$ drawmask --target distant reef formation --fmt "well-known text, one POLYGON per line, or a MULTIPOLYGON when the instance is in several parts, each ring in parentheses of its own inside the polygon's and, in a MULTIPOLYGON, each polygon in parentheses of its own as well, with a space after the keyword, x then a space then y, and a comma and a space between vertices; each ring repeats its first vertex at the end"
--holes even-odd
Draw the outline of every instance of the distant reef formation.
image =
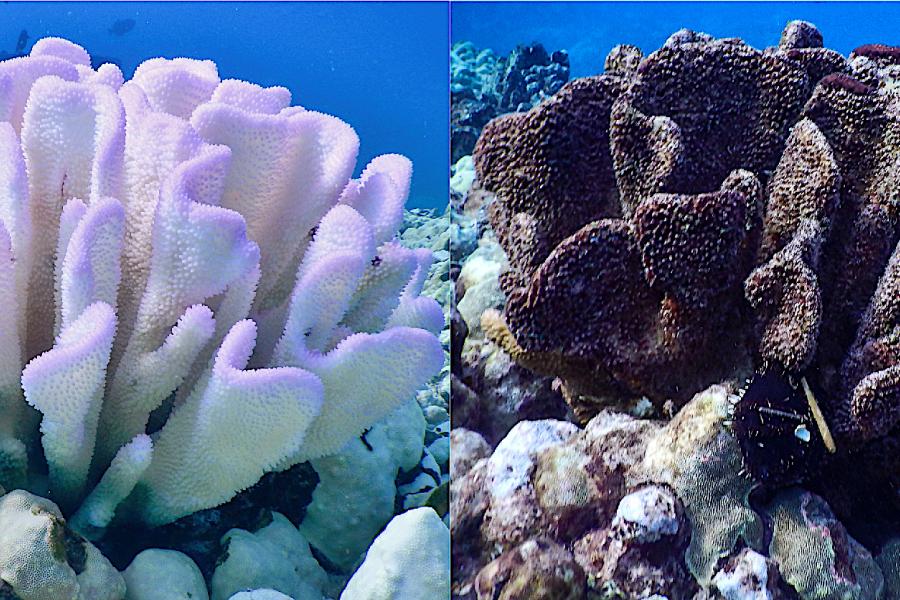
POLYGON ((457 42, 451 49, 451 158, 454 163, 462 156, 470 154, 484 125, 496 116, 517 111, 525 111, 558 91, 569 79, 569 59, 564 49, 550 53, 540 44, 519 45, 507 56, 498 57, 491 49, 478 50, 471 42, 457 42))

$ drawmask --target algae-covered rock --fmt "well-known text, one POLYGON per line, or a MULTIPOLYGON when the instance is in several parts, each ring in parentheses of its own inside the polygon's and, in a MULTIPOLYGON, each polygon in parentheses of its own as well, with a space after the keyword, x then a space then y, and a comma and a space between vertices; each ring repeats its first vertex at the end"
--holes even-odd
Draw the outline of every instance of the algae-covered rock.
POLYGON ((645 597, 651 593, 665 593, 678 598, 689 597, 698 587, 685 565, 684 552, 690 537, 690 527, 685 520, 683 507, 671 490, 663 486, 651 485, 641 488, 625 496, 619 503, 611 524, 603 529, 591 531, 574 543, 575 558, 587 574, 590 587, 595 590, 616 590, 627 597, 645 597))
POLYGON ((567 549, 551 541, 544 539, 532 539, 507 552, 484 567, 476 578, 475 588, 478 600, 581 600, 586 598, 586 581, 584 572, 567 549))
POLYGON ((487 464, 487 476, 485 481, 490 499, 490 506, 485 517, 485 537, 500 547, 510 547, 523 542, 532 536, 542 514, 538 501, 535 483, 532 477, 539 454, 552 447, 561 445, 579 431, 573 424, 561 421, 545 420, 541 421, 524 421, 517 424, 497 447, 487 464))
POLYGON ((803 600, 828 600, 842 598, 857 600, 879 600, 884 597, 884 576, 869 551, 851 537, 823 500, 814 494, 800 489, 790 489, 779 494, 768 507, 767 511, 773 523, 773 533, 768 552, 776 563, 785 581, 792 586, 803 600))
POLYGON ((750 505, 749 496, 754 484, 741 474, 740 449, 725 424, 735 397, 730 385, 716 385, 695 396, 669 423, 604 410, 581 429, 562 421, 523 421, 516 425, 486 461, 476 463, 454 486, 455 530, 461 537, 453 555, 460 577, 453 579, 459 590, 467 589, 473 569, 531 539, 542 538, 573 549, 576 561, 587 574, 590 588, 598 593, 614 588, 628 597, 644 590, 686 598, 708 585, 722 562, 746 547, 763 552, 763 521, 750 505))
POLYGON ((683 503, 692 527, 692 535, 686 556, 687 565, 701 585, 708 584, 719 559, 730 554, 740 542, 758 550, 762 549, 763 523, 750 506, 748 497, 755 484, 741 474, 742 462, 737 441, 724 426, 732 401, 736 400, 731 389, 725 386, 716 385, 695 396, 648 445, 643 467, 650 479, 670 484, 683 503))

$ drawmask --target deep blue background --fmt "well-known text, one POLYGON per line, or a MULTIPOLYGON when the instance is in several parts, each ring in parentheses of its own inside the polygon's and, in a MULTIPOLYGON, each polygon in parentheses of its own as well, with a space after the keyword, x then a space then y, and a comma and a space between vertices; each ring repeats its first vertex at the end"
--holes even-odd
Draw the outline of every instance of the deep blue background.
POLYGON ((37 39, 50 35, 68 38, 85 47, 93 55, 114 58, 129 78, 140 61, 156 56, 208 58, 217 62, 220 77, 245 79, 266 86, 281 85, 291 89, 295 104, 335 115, 354 126, 362 142, 357 172, 375 155, 390 152, 404 153, 414 161, 414 174, 409 206, 445 206, 447 201, 447 165, 449 161, 447 118, 449 108, 447 70, 448 38, 448 9, 446 3, 218 3, 75 3, 13 3, 0 4, 0 50, 12 54, 21 30, 28 30, 28 50, 37 39), (110 31, 116 20, 134 19, 134 29, 119 36, 110 31))
POLYGON ((541 42, 548 50, 565 49, 569 51, 573 77, 601 73, 606 53, 617 44, 629 43, 640 47, 646 54, 660 47, 671 33, 683 27, 705 32, 718 37, 739 37, 757 48, 776 45, 785 24, 794 19, 812 21, 823 34, 825 45, 846 55, 854 48, 865 43, 900 45, 900 4, 864 2, 808 2, 780 3, 771 2, 575 3, 514 2, 513 3, 454 3, 451 9, 454 41, 471 41, 481 48, 490 48, 499 53, 507 53, 519 43, 541 42))

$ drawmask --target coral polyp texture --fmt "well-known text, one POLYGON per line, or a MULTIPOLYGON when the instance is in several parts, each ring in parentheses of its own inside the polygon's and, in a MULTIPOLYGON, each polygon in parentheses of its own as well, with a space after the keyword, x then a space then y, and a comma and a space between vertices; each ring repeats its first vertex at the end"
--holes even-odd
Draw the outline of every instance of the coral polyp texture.
POLYGON ((602 75, 572 81, 550 99, 527 112, 498 117, 484 128, 473 157, 481 185, 496 194, 490 220, 511 264, 501 281, 508 298, 503 315, 485 315, 487 330, 521 363, 563 379, 577 412, 586 419, 597 412, 604 396, 644 395, 659 406, 671 399, 678 406, 709 384, 736 373, 773 369, 808 379, 819 392, 814 396, 840 452, 851 452, 885 436, 895 436, 900 417, 900 289, 900 206, 895 189, 900 150, 896 114, 900 101, 895 82, 900 52, 886 46, 863 46, 846 58, 821 46, 821 35, 809 25, 791 24, 777 47, 759 51, 736 39, 719 39, 685 30, 672 35, 663 47, 638 61, 616 58, 634 49, 617 47, 606 64, 616 67, 602 75))
POLYGON ((46 493, 83 535, 94 537, 116 522, 158 526, 225 502, 270 472, 329 456, 409 400, 442 366, 442 309, 435 300, 420 295, 433 258, 429 250, 405 248, 396 238, 413 168, 408 158, 390 154, 373 159, 357 180, 352 178, 360 143, 353 129, 338 118, 292 105, 289 90, 220 78, 214 62, 184 58, 147 60, 128 82, 112 63, 93 70, 88 52, 68 40, 48 38, 38 41, 29 55, 0 63, 0 288, 2 297, 0 370, 2 485, 46 493))

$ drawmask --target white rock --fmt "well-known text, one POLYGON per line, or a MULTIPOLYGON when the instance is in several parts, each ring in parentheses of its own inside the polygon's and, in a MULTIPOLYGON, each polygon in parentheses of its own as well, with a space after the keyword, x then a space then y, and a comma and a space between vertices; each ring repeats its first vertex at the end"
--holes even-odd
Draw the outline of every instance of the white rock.
POLYGON ((190 557, 178 551, 162 549, 147 549, 138 554, 123 573, 127 588, 126 600, 208 600, 209 597, 203 576, 198 567, 190 557))
POLYGON ((229 598, 229 600, 295 600, 295 599, 276 591, 268 589, 259 589, 257 590, 245 591, 237 593, 229 598))
POLYGON ((768 588, 768 566, 766 557, 748 548, 741 552, 735 565, 731 568, 723 568, 712 578, 712 586, 721 593, 725 600, 771 600, 772 595, 768 588))
POLYGON ((460 427, 452 429, 449 437, 452 450, 450 454, 450 472, 451 480, 458 480, 480 459, 488 457, 491 452, 491 448, 482 435, 474 431, 460 427))
POLYGON ((327 575, 313 556, 305 539, 286 517, 278 513, 273 513, 273 522, 254 533, 234 528, 224 535, 222 542, 226 550, 226 560, 216 568, 211 581, 211 600, 226 600, 239 591, 260 588, 272 589, 288 594, 296 600, 322 600, 322 589, 327 585, 327 575))
POLYGON ((452 192, 456 192, 464 197, 471 187, 476 177, 473 157, 470 154, 462 157, 451 167, 452 173, 450 181, 450 187, 452 192))
POLYGON ((59 509, 53 502, 21 490, 15 490, 0 498, 0 578, 7 583, 21 600, 123 600, 125 596, 125 584, 122 577, 92 544, 84 542, 86 556, 84 570, 78 575, 67 562, 64 548, 65 522, 59 509))
POLYGON ((551 420, 523 421, 515 425, 497 447, 488 461, 487 482, 492 496, 495 501, 511 496, 520 488, 527 486, 536 455, 543 450, 563 443, 580 430, 570 422, 551 420))
POLYGON ((665 536, 677 534, 679 526, 676 510, 675 499, 671 492, 658 486, 648 486, 625 496, 619 503, 613 523, 622 525, 629 529, 630 537, 642 543, 649 543, 654 542, 665 536))
POLYGON ((370 548, 363 563, 350 580, 339 600, 438 600, 450 598, 450 532, 432 508, 417 508, 395 517, 375 540, 370 548))
POLYGON ((456 306, 467 325, 471 337, 481 337, 480 317, 488 308, 501 308, 505 301, 505 296, 499 285, 499 274, 507 268, 508 261, 500 245, 492 238, 486 236, 481 238, 478 247, 468 258, 463 265, 458 280, 466 291, 456 306))

